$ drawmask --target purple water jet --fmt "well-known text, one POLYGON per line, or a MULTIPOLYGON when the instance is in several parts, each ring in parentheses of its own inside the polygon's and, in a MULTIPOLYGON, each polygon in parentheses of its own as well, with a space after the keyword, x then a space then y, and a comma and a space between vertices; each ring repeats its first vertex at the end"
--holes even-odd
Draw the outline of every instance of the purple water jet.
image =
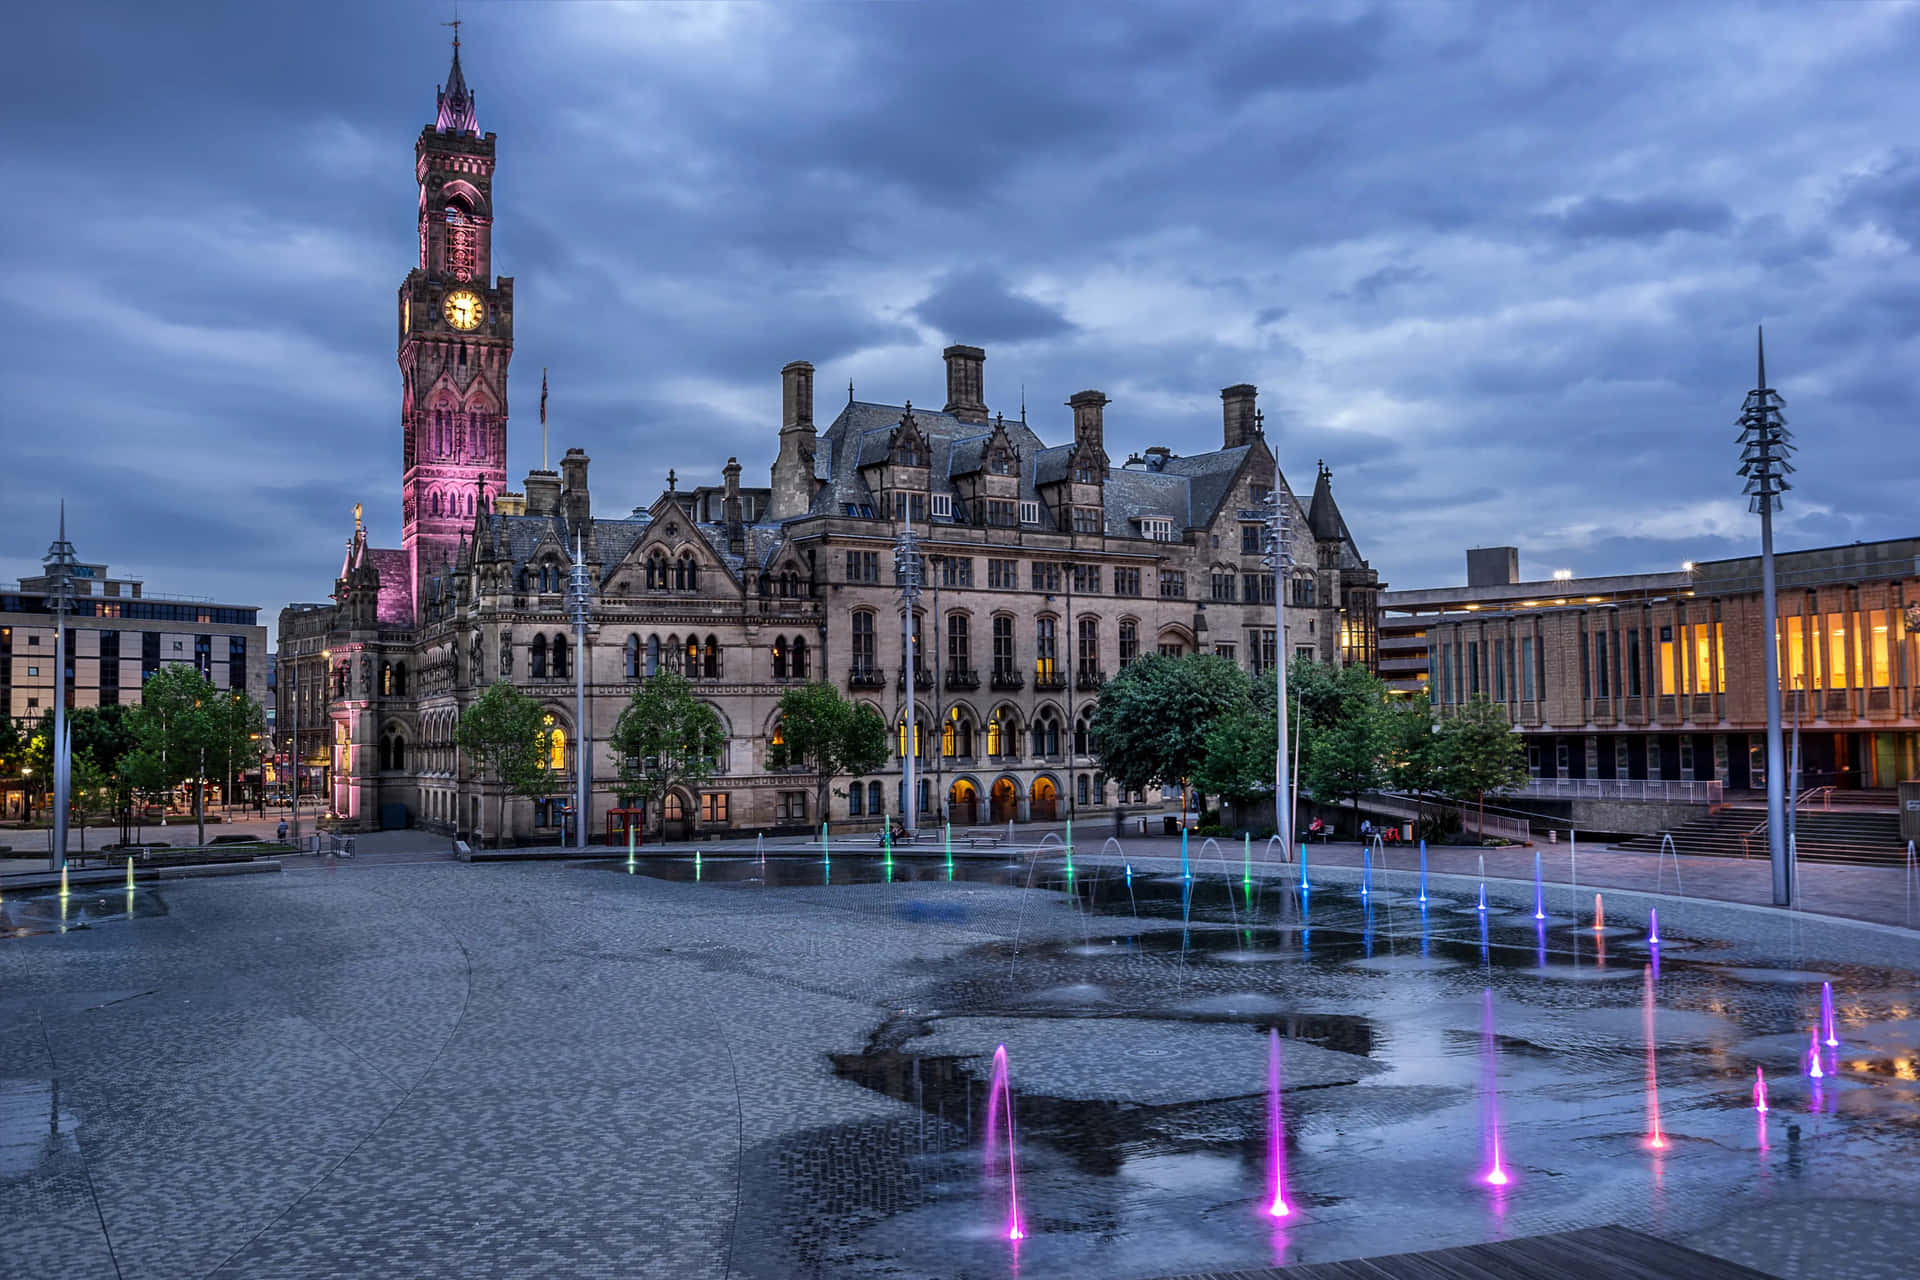
POLYGON ((1013 1111, 1006 1050, 1003 1044, 996 1048, 990 1080, 984 1149, 986 1175, 990 1180, 995 1174, 995 1148, 1002 1122, 1005 1128, 1008 1205, 1005 1235, 1008 1240, 1017 1241, 1026 1237, 1019 1210, 1014 1135, 1013 1111))
POLYGON ((1767 1095, 1763 1069, 1756 1065, 1756 1076, 1752 1094, 1754 1110, 1759 1113, 1764 1113, 1768 1111, 1767 1095))
POLYGON ((1290 1217, 1293 1211, 1287 1199, 1285 1161, 1285 1142, 1282 1106, 1282 1043, 1277 1030, 1270 1030, 1267 1102, 1267 1119, 1269 1162, 1269 1200, 1265 1212, 1271 1218, 1278 1220, 1290 1217))
POLYGON ((1807 1073, 1812 1080, 1819 1081, 1825 1076, 1820 1059, 1820 1048, 1817 1028, 1811 1033, 1807 1060, 1808 1064, 1807 1073))
POLYGON ((1660 943, 1658 928, 1657 908, 1651 908, 1650 913, 1650 918, 1648 942, 1651 946, 1657 947, 1660 943))
POLYGON ((1493 998, 1490 987, 1483 990, 1483 1062, 1482 1116, 1483 1138, 1487 1168, 1480 1178, 1486 1185, 1497 1188, 1507 1187, 1512 1180, 1504 1164, 1499 1129, 1497 1086, 1498 1052, 1494 1029, 1493 998))
POLYGON ((1536 910, 1533 917, 1538 921, 1545 921, 1541 863, 1541 855, 1536 851, 1535 867, 1536 891, 1536 910))
POLYGON ((1655 1021, 1656 1008, 1653 968, 1649 965, 1644 972, 1643 997, 1643 1029, 1645 1041, 1647 1106, 1649 1130, 1647 1145, 1651 1150, 1664 1150, 1669 1144, 1662 1128, 1658 1084, 1655 1021))
POLYGON ((1835 1033, 1835 1021, 1831 983, 1823 981, 1821 1004, 1822 1017, 1823 1043, 1830 1048, 1838 1048, 1839 1042, 1835 1033))

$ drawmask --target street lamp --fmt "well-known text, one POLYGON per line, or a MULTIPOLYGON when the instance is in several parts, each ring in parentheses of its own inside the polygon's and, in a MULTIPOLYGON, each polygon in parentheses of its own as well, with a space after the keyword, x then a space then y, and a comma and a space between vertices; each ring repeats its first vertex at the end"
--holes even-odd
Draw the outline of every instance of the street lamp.
POLYGON ((589 652, 588 629, 592 606, 592 587, 581 536, 576 532, 576 543, 569 579, 568 602, 576 637, 574 661, 575 680, 576 776, 576 795, 575 848, 585 849, 589 802, 590 737, 585 696, 585 677, 589 652))
POLYGON ((77 557, 65 534, 64 506, 61 502, 58 538, 50 545, 45 562, 46 576, 56 615, 56 647, 54 706, 54 741, 52 745, 53 781, 55 797, 49 871, 61 871, 64 866, 68 826, 69 789, 71 781, 71 747, 65 713, 67 650, 64 621, 73 601, 73 578, 77 557))
POLYGON ((1793 897, 1792 874, 1788 856, 1783 769, 1782 721, 1778 662, 1778 622, 1771 514, 1781 506, 1781 494, 1790 488, 1792 434, 1786 427, 1783 398, 1766 385, 1763 331, 1757 333, 1757 385, 1746 397, 1738 423, 1743 451, 1738 473, 1746 479, 1744 491, 1750 498, 1750 509, 1761 515, 1764 675, 1766 697, 1767 789, 1768 836, 1773 905, 1790 906, 1793 897))
POLYGON ((1287 646, 1284 618, 1284 603, 1286 579, 1291 563, 1291 499, 1284 487, 1277 457, 1273 469, 1273 484, 1267 500, 1270 509, 1267 519, 1267 550, 1262 563, 1273 572, 1274 595, 1277 742, 1274 780, 1275 796, 1276 834, 1280 837, 1284 856, 1291 858, 1293 849, 1292 817, 1293 811, 1288 785, 1287 646))

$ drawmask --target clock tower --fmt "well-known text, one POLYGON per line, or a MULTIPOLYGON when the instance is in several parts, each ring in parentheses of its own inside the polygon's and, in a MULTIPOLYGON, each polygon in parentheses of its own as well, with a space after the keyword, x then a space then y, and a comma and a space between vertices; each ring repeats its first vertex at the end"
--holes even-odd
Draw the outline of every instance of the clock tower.
POLYGON ((495 134, 478 132, 474 98, 461 73, 457 28, 448 83, 438 91, 436 120, 416 140, 419 260, 403 281, 398 298, 398 360, 403 380, 403 546, 410 570, 415 622, 424 619, 431 580, 447 576, 477 513, 506 487, 507 370, 512 352, 512 278, 490 278, 495 134))

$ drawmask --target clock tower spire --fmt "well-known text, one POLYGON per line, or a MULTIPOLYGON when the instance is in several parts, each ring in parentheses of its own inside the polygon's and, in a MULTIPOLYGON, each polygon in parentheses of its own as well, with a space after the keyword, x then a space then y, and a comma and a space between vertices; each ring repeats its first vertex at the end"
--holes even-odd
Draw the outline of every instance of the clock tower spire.
POLYGON ((478 132, 475 99, 462 72, 457 25, 446 85, 437 88, 435 120, 421 131, 415 148, 418 191, 418 264, 407 275, 399 291, 398 360, 402 376, 403 478, 403 545, 410 567, 415 619, 422 617, 432 580, 448 575, 477 511, 506 486, 507 369, 512 355, 512 278, 491 276, 495 134, 478 132))

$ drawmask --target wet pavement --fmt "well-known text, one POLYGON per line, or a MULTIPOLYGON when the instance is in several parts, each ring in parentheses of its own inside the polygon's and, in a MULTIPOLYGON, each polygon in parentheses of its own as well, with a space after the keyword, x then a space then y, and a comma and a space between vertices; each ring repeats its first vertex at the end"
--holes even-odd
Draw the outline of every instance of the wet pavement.
MULTIPOLYGON (((1591 895, 1547 894, 1548 921, 1534 921, 1530 889, 1495 883, 1483 918, 1473 882, 1434 876, 1423 911, 1417 880, 1397 866, 1365 899, 1338 869, 1303 896, 1285 869, 1203 862, 1189 881, 1172 860, 974 858, 880 857, 865 850, 831 857, 647 856, 634 863, 291 866, 282 876, 168 884, 141 910, 0 942, 0 1247, 31 1275, 1149 1276, 1358 1257, 1617 1222, 1782 1276, 1905 1276, 1920 1239, 1906 1206, 1920 1193, 1920 948, 1912 934, 1692 901, 1660 901, 1660 947, 1647 940, 1647 899, 1607 892, 1604 929, 1592 928, 1591 895), (1005 1241, 1008 1180, 982 1153, 989 1059, 1008 1049, 1024 1241, 1005 1241), (1267 1054, 1272 1031, 1282 1037, 1286 1175, 1296 1213, 1279 1229, 1267 1219, 1267 1054), (1836 1037, 1817 1084, 1801 1071, 1823 981, 1834 989, 1836 1037), (1497 1126, 1510 1186, 1486 1187, 1489 991, 1497 1126), (1773 1089, 1765 1117, 1750 1107, 1756 1065, 1773 1089)), ((48 920, 45 902, 5 899, 6 919, 48 920)))

